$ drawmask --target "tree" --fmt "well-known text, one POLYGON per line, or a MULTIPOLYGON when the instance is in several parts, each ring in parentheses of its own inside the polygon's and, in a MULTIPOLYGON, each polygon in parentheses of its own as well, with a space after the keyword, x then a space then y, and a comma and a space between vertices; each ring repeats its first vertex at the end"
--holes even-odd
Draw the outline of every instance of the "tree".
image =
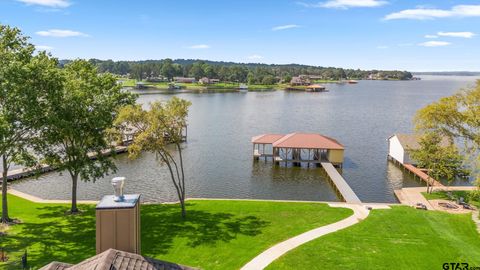
POLYGON ((175 74, 175 68, 173 65, 173 61, 170 59, 165 59, 162 64, 161 71, 160 69, 160 74, 165 77, 170 81, 172 80, 175 74))
POLYGON ((0 154, 2 162, 2 212, 1 223, 7 223, 11 221, 8 211, 7 188, 8 172, 11 165, 16 164, 30 167, 36 165, 36 159, 28 150, 33 144, 35 140, 35 132, 32 131, 38 123, 41 107, 39 103, 43 100, 45 89, 55 86, 56 78, 57 62, 43 52, 33 57, 35 47, 28 42, 28 38, 22 35, 20 29, 0 25, 0 154))
POLYGON ((451 96, 442 98, 438 101, 433 103, 418 111, 415 120, 417 130, 426 133, 437 133, 448 137, 452 140, 461 142, 462 148, 462 152, 466 153, 467 163, 471 165, 471 173, 476 179, 476 184, 480 187, 480 94, 480 79, 473 88, 462 90, 451 96))
POLYGON ((174 97, 166 102, 155 102, 151 104, 150 110, 144 110, 141 105, 128 106, 122 109, 116 121, 116 125, 120 132, 129 131, 134 131, 135 135, 132 143, 128 148, 130 158, 137 158, 142 151, 148 151, 154 153, 161 165, 164 164, 168 167, 169 172, 180 202, 182 218, 186 216, 185 203, 185 178, 182 151, 183 131, 187 124, 188 109, 191 104, 190 102, 176 97, 174 97), (177 154, 172 153, 172 149, 167 145, 174 144, 177 154))
POLYGON ((463 159, 454 143, 450 143, 447 147, 441 144, 443 137, 436 133, 429 133, 423 135, 419 141, 420 149, 410 151, 412 159, 416 161, 419 167, 428 170, 427 188, 427 192, 432 192, 434 186, 430 184, 434 179, 438 179, 445 178, 449 184, 458 177, 462 177, 468 174, 468 171, 463 168, 463 159))
POLYGON ((59 89, 52 89, 47 97, 47 114, 43 128, 39 131, 43 144, 35 148, 44 158, 46 163, 62 171, 66 170, 72 178, 72 194, 71 213, 77 213, 77 186, 79 177, 84 181, 94 181, 115 170, 115 165, 109 157, 107 152, 114 153, 114 147, 107 137, 107 131, 112 127, 118 111, 122 106, 133 104, 136 99, 133 95, 120 89, 114 76, 110 74, 98 74, 94 66, 83 60, 76 60, 65 66, 62 72, 63 83, 59 89), (90 155, 95 155, 95 159, 90 155))

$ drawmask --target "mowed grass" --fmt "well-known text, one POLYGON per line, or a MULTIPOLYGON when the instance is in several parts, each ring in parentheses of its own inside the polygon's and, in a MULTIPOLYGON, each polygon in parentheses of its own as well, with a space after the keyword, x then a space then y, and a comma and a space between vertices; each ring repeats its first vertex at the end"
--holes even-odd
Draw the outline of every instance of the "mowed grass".
MULTIPOLYGON (((152 204, 142 205, 142 254, 147 256, 205 269, 237 269, 270 246, 308 230, 344 219, 352 214, 351 209, 331 208, 327 204, 315 203, 291 203, 277 202, 212 200, 208 201, 199 200, 187 202, 187 220, 181 219, 178 204, 152 204)), ((94 205, 81 205, 82 214, 73 216, 64 214, 69 208, 69 204, 39 204, 9 195, 10 216, 21 220, 20 224, 9 227, 6 236, 1 236, 0 246, 5 248, 9 257, 9 262, 0 264, 1 269, 19 269, 21 256, 27 248, 29 266, 36 269, 54 260, 71 263, 77 263, 95 254, 95 214, 94 205)))
POLYGON ((367 219, 358 224, 332 234, 327 235, 305 244, 288 253, 270 265, 267 269, 443 269, 442 265, 447 262, 467 262, 471 266, 480 266, 480 237, 469 214, 457 215, 434 211, 417 210, 409 207, 398 206, 388 210, 373 210, 367 219))

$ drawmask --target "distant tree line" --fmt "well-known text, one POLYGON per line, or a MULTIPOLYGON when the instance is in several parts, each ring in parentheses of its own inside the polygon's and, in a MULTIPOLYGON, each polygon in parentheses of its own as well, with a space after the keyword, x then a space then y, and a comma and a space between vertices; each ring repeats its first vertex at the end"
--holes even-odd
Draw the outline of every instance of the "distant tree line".
MULTIPOLYGON (((363 70, 357 69, 349 69, 291 64, 283 65, 269 64, 223 62, 199 60, 171 59, 136 61, 120 61, 89 59, 90 63, 94 64, 98 68, 99 72, 107 72, 124 76, 128 76, 133 79, 140 80, 145 80, 157 78, 164 78, 171 81, 174 77, 193 77, 197 79, 204 77, 220 79, 221 81, 247 83, 252 84, 273 84, 282 81, 288 82, 293 76, 306 75, 314 76, 320 80, 363 79, 384 79, 407 80, 412 78, 412 73, 405 71, 363 70)), ((62 60, 60 64, 66 64, 70 60, 62 60)))

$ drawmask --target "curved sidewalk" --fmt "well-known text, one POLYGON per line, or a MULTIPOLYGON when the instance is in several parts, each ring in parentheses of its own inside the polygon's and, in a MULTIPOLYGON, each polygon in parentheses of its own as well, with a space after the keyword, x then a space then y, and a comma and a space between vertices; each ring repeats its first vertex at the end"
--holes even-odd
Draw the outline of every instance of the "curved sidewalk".
MULTIPOLYGON (((369 212, 366 207, 368 205, 358 204, 336 203, 332 203, 328 206, 335 207, 343 207, 352 209, 355 212, 349 217, 340 221, 311 230, 275 245, 263 252, 242 267, 241 270, 258 270, 263 269, 271 263, 289 251, 305 243, 327 234, 332 233, 353 225, 364 219, 368 216, 369 212)), ((389 205, 373 204, 372 203, 371 208, 389 208, 389 205)))

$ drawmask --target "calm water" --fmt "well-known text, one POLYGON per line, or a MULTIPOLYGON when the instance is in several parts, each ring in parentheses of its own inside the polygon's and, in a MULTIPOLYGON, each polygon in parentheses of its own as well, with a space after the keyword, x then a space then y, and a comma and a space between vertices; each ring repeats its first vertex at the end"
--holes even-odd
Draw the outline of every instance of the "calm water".
MULTIPOLYGON (((420 108, 444 96, 450 95, 457 89, 473 84, 474 77, 444 77, 424 76, 422 81, 362 81, 356 85, 328 85, 329 92, 315 93, 273 91, 242 93, 177 94, 182 98, 190 100, 193 104, 189 115, 188 142, 185 146, 185 159, 187 179, 187 192, 190 197, 243 198, 338 201, 337 196, 319 168, 294 168, 272 167, 270 163, 252 161, 251 137, 263 133, 288 133, 297 131, 321 133, 335 138, 345 145, 345 162, 342 174, 363 202, 396 202, 392 190, 405 186, 417 186, 422 184, 414 180, 393 164, 387 161, 387 138, 395 132, 411 132, 413 115, 420 108)), ((98 199, 113 192, 109 181, 114 175, 127 176, 126 192, 143 194, 146 201, 175 201, 174 188, 165 168, 159 167, 152 154, 145 154, 138 159, 130 161, 125 154, 117 157, 118 172, 94 183, 79 183, 79 199, 98 199)), ((71 184, 68 175, 54 172, 41 176, 38 180, 28 179, 12 183, 13 188, 45 198, 70 199, 71 184)), ((138 102, 144 104, 157 100, 169 99, 172 95, 156 94, 140 95, 138 102)))

